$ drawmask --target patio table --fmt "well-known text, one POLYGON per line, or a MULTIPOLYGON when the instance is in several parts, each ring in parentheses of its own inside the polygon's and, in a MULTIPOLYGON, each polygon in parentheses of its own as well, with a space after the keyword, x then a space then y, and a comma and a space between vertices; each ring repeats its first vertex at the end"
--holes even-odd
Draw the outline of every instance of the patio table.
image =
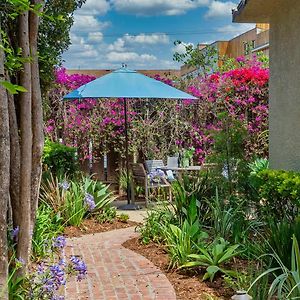
POLYGON ((166 171, 168 170, 173 171, 177 173, 178 179, 182 179, 182 174, 186 172, 198 171, 202 170, 202 166, 197 166, 181 167, 165 166, 161 166, 163 167, 159 167, 159 169, 166 171))

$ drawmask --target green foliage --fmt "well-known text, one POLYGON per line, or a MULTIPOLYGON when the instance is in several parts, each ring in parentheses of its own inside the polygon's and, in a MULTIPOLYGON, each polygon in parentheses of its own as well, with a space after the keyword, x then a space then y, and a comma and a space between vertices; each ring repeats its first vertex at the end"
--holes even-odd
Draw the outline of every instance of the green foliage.
POLYGON ((174 44, 175 46, 182 45, 184 46, 185 50, 183 53, 176 52, 173 56, 173 60, 184 64, 190 67, 195 67, 201 75, 207 74, 212 71, 216 71, 217 66, 218 56, 217 50, 215 47, 207 46, 202 50, 197 46, 195 47, 191 44, 185 44, 180 41, 175 41, 174 44))
POLYGON ((262 278, 270 274, 272 274, 275 278, 271 284, 268 294, 269 294, 269 299, 276 296, 276 299, 300 299, 300 251, 298 241, 294 234, 292 238, 293 242, 292 244, 291 263, 290 262, 291 268, 286 267, 276 253, 271 255, 273 257, 277 260, 279 267, 275 268, 271 268, 262 273, 253 283, 252 285, 256 284, 262 278), (280 273, 278 276, 278 271, 280 273))
POLYGON ((123 213, 119 215, 118 218, 121 222, 126 223, 128 222, 129 218, 130 217, 126 214, 123 213))
POLYGON ((267 159, 263 158, 257 158, 254 162, 250 163, 249 164, 250 172, 250 176, 253 177, 257 176, 258 173, 264 170, 270 169, 269 168, 269 161, 267 159))
POLYGON ((93 196, 96 206, 94 210, 94 212, 101 211, 106 208, 110 207, 111 203, 115 200, 116 196, 113 196, 113 193, 109 191, 109 186, 99 181, 94 180, 90 177, 82 177, 81 181, 82 183, 84 192, 89 194, 93 196))
POLYGON ((176 267, 180 266, 184 264, 188 261, 188 256, 195 252, 195 244, 203 244, 204 239, 208 238, 208 234, 206 232, 202 231, 198 221, 194 222, 196 223, 190 224, 186 219, 181 228, 178 227, 172 224, 166 226, 165 230, 166 242, 170 259, 170 267, 176 267))
MULTIPOLYGON (((42 181, 41 185, 40 194, 40 199, 52 208, 55 213, 57 214, 61 213, 64 207, 65 201, 65 196, 66 190, 60 187, 60 180, 51 173, 49 173, 48 178, 43 181, 42 181)), ((65 178, 63 182, 67 182, 65 178)))
POLYGON ((200 172, 198 176, 192 177, 185 175, 183 175, 181 180, 176 181, 172 184, 173 198, 173 202, 171 203, 173 207, 175 215, 179 223, 183 224, 186 219, 188 219, 191 224, 195 219, 200 218, 203 220, 205 219, 208 211, 208 205, 204 198, 209 196, 212 190, 211 184, 208 180, 208 172, 200 172))
POLYGON ((165 238, 165 225, 170 224, 176 223, 174 216, 174 214, 167 206, 163 205, 158 205, 155 209, 147 211, 147 216, 144 223, 138 227, 138 231, 140 232, 141 236, 141 242, 147 245, 150 241, 161 243, 165 238))
POLYGON ((37 258, 41 258, 49 255, 49 250, 51 247, 51 243, 49 246, 49 241, 51 242, 53 238, 59 235, 63 230, 62 222, 62 218, 55 214, 51 208, 51 207, 46 204, 41 204, 37 211, 36 220, 33 234, 32 245, 33 255, 37 258))
MULTIPOLYGON (((298 217, 291 222, 285 219, 280 221, 272 219, 268 220, 266 231, 266 237, 268 241, 267 247, 265 251, 270 253, 271 252, 275 252, 280 259, 280 260, 287 268, 291 269, 291 253, 290 249, 292 249, 293 240, 290 238, 294 235, 298 242, 300 239, 300 217, 298 217)), ((272 267, 277 267, 278 265, 276 260, 272 260, 272 267)))
POLYGON ((279 220, 286 218, 291 221, 299 214, 300 200, 300 174, 292 171, 274 170, 263 170, 256 175, 256 187, 260 197, 255 204, 258 212, 263 218, 267 216, 279 220))
POLYGON ((117 215, 117 212, 115 207, 111 207, 107 206, 109 207, 105 207, 102 211, 97 214, 96 213, 96 218, 98 222, 102 224, 103 223, 113 223, 117 215))
POLYGON ((208 278, 213 282, 216 273, 220 272, 224 274, 232 276, 236 276, 236 272, 224 268, 224 264, 230 261, 231 259, 240 253, 236 251, 239 245, 231 245, 222 238, 217 239, 211 244, 207 247, 202 247, 196 246, 201 254, 192 254, 188 256, 192 261, 186 263, 182 267, 188 268, 201 266, 202 267, 206 267, 206 272, 202 280, 207 280, 208 278))
POLYGON ((62 176, 74 175, 78 169, 76 157, 76 149, 74 148, 68 147, 59 143, 56 143, 49 140, 46 140, 44 148, 43 159, 44 168, 49 171, 53 174, 57 176, 62 176))
POLYGON ((74 181, 70 183, 70 188, 66 191, 65 198, 65 204, 63 212, 64 214, 64 219, 68 225, 76 226, 80 226, 83 220, 85 215, 87 212, 87 208, 84 202, 84 192, 80 183, 74 181))

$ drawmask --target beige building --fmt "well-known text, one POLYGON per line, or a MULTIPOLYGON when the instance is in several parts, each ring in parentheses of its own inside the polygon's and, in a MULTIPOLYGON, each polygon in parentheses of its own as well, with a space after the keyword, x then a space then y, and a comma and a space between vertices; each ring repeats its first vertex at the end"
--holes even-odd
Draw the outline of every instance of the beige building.
MULTIPOLYGON (((232 58, 236 58, 242 56, 250 57, 252 55, 261 52, 265 55, 269 56, 269 24, 264 24, 258 23, 254 28, 228 41, 215 41, 214 43, 204 46, 200 45, 202 51, 205 51, 206 46, 213 47, 217 50, 218 62, 216 66, 222 66, 222 59, 225 57, 232 58)), ((181 66, 181 75, 183 78, 189 76, 195 76, 200 72, 195 68, 190 68, 186 66, 181 66)))
POLYGON ((270 23, 270 70, 271 72, 270 85, 270 159, 271 167, 277 169, 284 169, 300 171, 300 37, 300 0, 243 0, 239 5, 237 10, 233 12, 233 18, 234 22, 247 23, 253 22, 270 23))
MULTIPOLYGON (((150 77, 154 77, 155 75, 159 75, 162 77, 174 78, 175 77, 180 77, 180 70, 172 69, 163 69, 159 70, 137 70, 138 72, 148 76, 150 77)), ((113 71, 114 70, 108 69, 102 69, 94 70, 88 69, 82 70, 68 69, 67 72, 69 74, 78 74, 78 73, 86 75, 95 76, 96 78, 101 77, 113 71)))

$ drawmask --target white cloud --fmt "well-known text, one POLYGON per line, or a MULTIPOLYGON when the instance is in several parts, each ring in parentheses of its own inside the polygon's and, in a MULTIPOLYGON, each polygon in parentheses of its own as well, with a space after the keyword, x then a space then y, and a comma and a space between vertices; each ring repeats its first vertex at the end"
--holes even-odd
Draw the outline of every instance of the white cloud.
POLYGON ((74 18, 74 23, 71 29, 73 33, 74 32, 77 33, 84 32, 88 33, 89 32, 96 32, 101 30, 109 26, 111 24, 108 22, 101 22, 95 17, 91 15, 75 15, 74 18))
POLYGON ((119 62, 120 64, 124 62, 138 62, 136 63, 143 62, 152 62, 158 59, 153 55, 147 54, 143 54, 139 55, 138 53, 134 52, 111 52, 107 54, 107 60, 110 62, 119 62))
POLYGON ((102 32, 92 32, 88 33, 88 42, 93 43, 99 43, 103 40, 103 36, 102 32))
POLYGON ((186 53, 186 46, 191 46, 189 45, 195 46, 191 43, 183 43, 182 41, 182 43, 175 45, 172 50, 174 52, 172 53, 177 53, 182 54, 186 53))
POLYGON ((87 0, 85 4, 83 4, 81 8, 79 8, 76 12, 76 14, 81 15, 103 15, 107 13, 110 8, 110 5, 108 1, 106 0, 87 0))
POLYGON ((107 49, 110 51, 115 52, 122 52, 126 51, 125 47, 125 43, 124 39, 120 38, 119 37, 116 41, 109 45, 107 49))
POLYGON ((111 0, 113 7, 118 11, 124 13, 140 15, 146 16, 155 15, 180 15, 185 13, 189 10, 197 8, 201 6, 209 5, 210 0, 174 0, 170 1, 166 0, 111 0))
POLYGON ((245 23, 243 24, 232 24, 226 25, 217 29, 218 32, 230 36, 237 36, 245 32, 254 28, 255 28, 255 25, 251 24, 247 24, 245 23))
POLYGON ((224 2, 216 0, 214 0, 209 4, 208 9, 209 7, 208 11, 205 16, 208 18, 211 17, 227 17, 231 16, 232 12, 232 8, 233 9, 237 7, 237 4, 231 1, 224 2))
POLYGON ((141 33, 141 34, 134 36, 132 36, 128 34, 124 35, 123 40, 124 38, 125 42, 131 44, 131 43, 144 44, 168 44, 170 40, 169 41, 169 37, 165 34, 163 33, 161 34, 159 33, 147 35, 148 34, 141 33))

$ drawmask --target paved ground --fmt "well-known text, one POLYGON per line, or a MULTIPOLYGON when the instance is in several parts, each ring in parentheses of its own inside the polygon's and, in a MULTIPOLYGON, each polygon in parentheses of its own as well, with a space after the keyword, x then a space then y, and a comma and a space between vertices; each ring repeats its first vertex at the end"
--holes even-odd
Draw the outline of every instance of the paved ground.
POLYGON ((164 274, 149 261, 145 258, 121 246, 126 240, 137 236, 133 227, 129 228, 75 238, 68 240, 68 245, 66 251, 66 255, 74 254, 83 256, 88 268, 88 278, 79 283, 74 278, 67 283, 65 300, 82 300, 86 299, 95 300, 159 300, 176 300, 175 292, 172 286, 164 274))

